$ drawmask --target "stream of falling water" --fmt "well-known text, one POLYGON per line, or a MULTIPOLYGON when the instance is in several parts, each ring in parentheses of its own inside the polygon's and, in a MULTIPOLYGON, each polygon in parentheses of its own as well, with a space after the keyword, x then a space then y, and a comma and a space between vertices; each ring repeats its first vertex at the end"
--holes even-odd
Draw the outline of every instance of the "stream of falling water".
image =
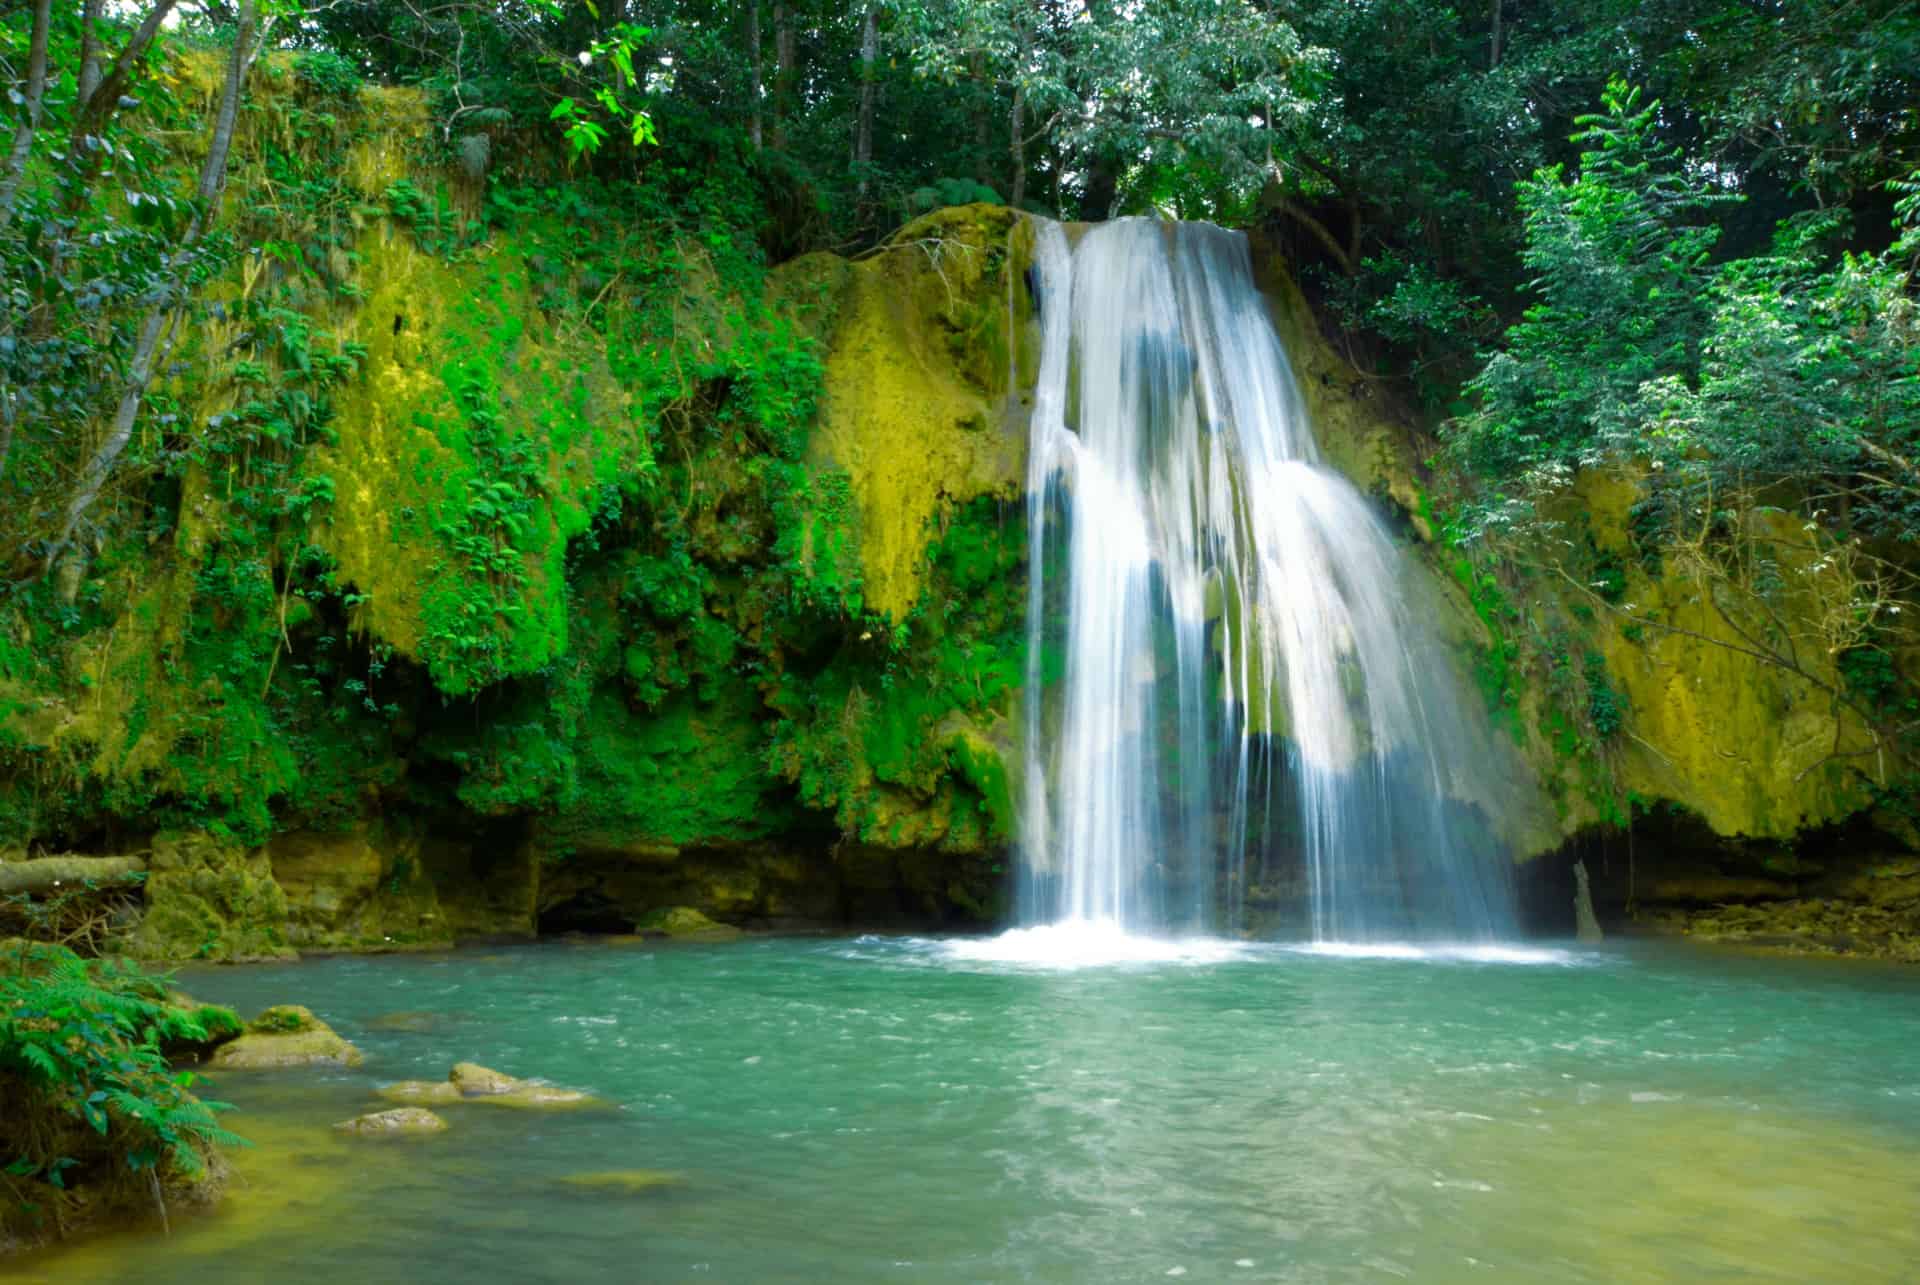
POLYGON ((1099 936, 1196 932, 1239 925, 1249 887, 1288 868, 1304 871, 1308 926, 1314 941, 1490 940, 1512 932, 1507 856, 1487 839, 1461 834, 1463 783, 1476 749, 1457 708, 1452 671, 1407 604, 1402 556, 1364 496, 1321 460, 1304 403, 1254 277, 1245 237, 1210 225, 1130 217, 1087 228, 1072 245, 1060 224, 1037 224, 1033 279, 1044 334, 1032 416, 1029 488, 1030 588, 1023 908, 1028 923, 1079 925, 1099 936))

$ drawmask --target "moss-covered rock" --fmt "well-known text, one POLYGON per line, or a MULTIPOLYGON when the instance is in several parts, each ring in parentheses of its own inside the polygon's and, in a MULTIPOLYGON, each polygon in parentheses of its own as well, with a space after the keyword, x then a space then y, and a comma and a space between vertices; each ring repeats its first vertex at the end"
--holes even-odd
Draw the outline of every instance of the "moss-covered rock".
POLYGON ((646 434, 630 414, 632 395, 612 374, 594 336, 544 322, 534 247, 507 239, 489 254, 453 260, 424 249, 410 231, 390 221, 371 227, 357 247, 371 292, 353 316, 348 337, 366 346, 362 376, 336 407, 333 443, 309 455, 305 473, 325 480, 333 501, 311 534, 364 596, 356 609, 359 623, 404 655, 421 658, 442 690, 457 694, 552 664, 569 649, 564 557, 568 540, 588 529, 598 489, 647 464, 646 434), (504 563, 478 551, 482 546, 504 550, 504 563))
MULTIPOLYGON (((866 607, 899 622, 920 595, 926 549, 942 514, 985 494, 1016 498, 1025 482, 1024 418, 1020 396, 1037 374, 1024 276, 1032 235, 1015 213, 999 206, 973 205, 934 212, 898 231, 882 252, 852 265, 844 278, 827 364, 820 418, 810 441, 809 460, 817 470, 842 469, 850 477, 866 607)), ((815 547, 813 557, 832 556, 833 550, 815 547)))
POLYGON ((384 948, 412 945, 451 945, 452 932, 441 916, 436 890, 419 858, 419 841, 364 824, 341 832, 296 831, 276 836, 266 849, 271 870, 288 903, 287 937, 296 947, 323 949, 384 948))
POLYGON ((1703 941, 1793 954, 1864 956, 1904 963, 1920 963, 1920 902, 1886 905, 1830 897, 1730 903, 1708 907, 1661 907, 1646 909, 1640 917, 1644 925, 1703 941))
POLYGON ((741 936, 741 930, 734 926, 717 922, 695 909, 683 905, 653 910, 635 923, 635 930, 644 935, 654 935, 683 940, 731 940, 741 936))
POLYGON ((303 1006, 281 1005, 267 1009, 249 1023, 246 1032, 215 1050, 209 1066, 222 1070, 280 1069, 327 1065, 350 1067, 361 1065, 365 1058, 359 1049, 341 1037, 303 1006))
POLYGON ((484 1096, 511 1092, 523 1086, 525 1082, 516 1078, 475 1063, 464 1062, 453 1065, 447 1081, 463 1096, 484 1096))
POLYGON ((446 1121, 431 1111, 416 1107, 401 1107, 361 1115, 337 1123, 332 1127, 337 1131, 362 1136, 421 1136, 445 1131, 448 1127, 446 1121))
POLYGON ((568 1110, 604 1108, 605 1102, 585 1092, 530 1082, 522 1082, 519 1087, 505 1092, 471 1096, 467 1100, 492 1106, 533 1110, 568 1110))
POLYGON ((564 1110, 604 1106, 600 1100, 582 1091, 567 1089, 518 1078, 472 1063, 458 1063, 450 1070, 449 1083, 458 1093, 458 1100, 480 1102, 503 1107, 542 1110, 564 1110))
POLYGON ((148 861, 144 913, 123 944, 128 954, 147 960, 227 960, 288 957, 292 953, 286 931, 288 906, 265 853, 205 834, 165 834, 155 838, 148 861))

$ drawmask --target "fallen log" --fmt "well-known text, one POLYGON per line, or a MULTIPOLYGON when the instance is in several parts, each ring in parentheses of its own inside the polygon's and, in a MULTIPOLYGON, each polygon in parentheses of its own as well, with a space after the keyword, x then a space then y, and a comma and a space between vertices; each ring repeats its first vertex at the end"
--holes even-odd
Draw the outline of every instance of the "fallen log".
POLYGON ((89 880, 102 884, 125 882, 130 876, 146 871, 145 857, 109 857, 56 856, 0 864, 0 896, 21 894, 42 895, 84 885, 89 880))

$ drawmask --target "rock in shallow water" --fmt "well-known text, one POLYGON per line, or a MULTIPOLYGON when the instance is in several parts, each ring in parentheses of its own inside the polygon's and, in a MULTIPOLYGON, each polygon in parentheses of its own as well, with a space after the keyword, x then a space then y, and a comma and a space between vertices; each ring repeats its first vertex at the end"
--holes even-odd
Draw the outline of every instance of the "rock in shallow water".
POLYGON ((680 1185, 685 1181, 678 1175, 670 1172, 641 1169, 581 1173, 566 1176, 560 1181, 567 1186, 605 1192, 611 1194, 636 1195, 680 1185))
POLYGON ((332 1127, 339 1131, 370 1136, 417 1135, 444 1131, 448 1126, 441 1117, 423 1108, 403 1107, 363 1115, 337 1123, 332 1127))
POLYGON ((463 1096, 459 1087, 448 1081, 408 1080, 380 1086, 376 1091, 378 1096, 389 1101, 414 1104, 458 1102, 463 1096))
POLYGON ((361 1051, 300 1005, 278 1005, 265 1010, 249 1024, 246 1033, 217 1048, 209 1063, 216 1069, 276 1069, 318 1065, 359 1066, 364 1060, 361 1051))
POLYGON ((583 1092, 527 1082, 523 1082, 520 1086, 508 1092, 477 1096, 472 1100, 496 1106, 536 1109, 569 1109, 598 1107, 605 1105, 603 1101, 583 1092))
POLYGON ((520 1088, 524 1082, 516 1078, 471 1062, 463 1062, 454 1065, 449 1074, 448 1081, 462 1096, 484 1096, 508 1093, 520 1088))
MULTIPOLYGON (((501 1106, 543 1109, 585 1108, 604 1105, 601 1100, 583 1092, 522 1080, 473 1063, 460 1063, 452 1067, 448 1082, 457 1098, 485 1102, 501 1106)), ((422 1096, 419 1100, 450 1100, 422 1096)), ((408 1092, 427 1092, 409 1087, 408 1092)), ((423 1082, 402 1082, 410 1086, 423 1082)))
POLYGON ((736 927, 716 922, 700 911, 689 907, 669 907, 652 911, 639 920, 635 927, 638 934, 644 936, 661 936, 681 940, 731 940, 743 935, 742 930, 736 927))

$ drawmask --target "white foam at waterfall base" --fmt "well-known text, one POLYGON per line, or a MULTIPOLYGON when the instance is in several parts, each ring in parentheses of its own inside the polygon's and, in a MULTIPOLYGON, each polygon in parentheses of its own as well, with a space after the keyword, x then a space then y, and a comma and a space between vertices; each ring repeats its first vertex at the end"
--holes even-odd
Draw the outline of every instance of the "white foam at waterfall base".
POLYGON ((1458 962, 1533 965, 1569 965, 1587 962, 1595 957, 1588 953, 1545 947, 1523 947, 1482 943, 1422 943, 1318 941, 1284 948, 1291 952, 1304 955, 1344 959, 1374 959, 1428 962, 1458 962))
POLYGON ((1216 964, 1246 957, 1250 948, 1244 944, 1214 937, 1159 937, 1129 932, 1112 919, 1068 919, 1048 924, 1013 929, 994 937, 946 939, 938 943, 943 956, 957 962, 1004 964, 1053 969, 1067 969, 1134 964, 1216 964))
POLYGON ((924 949, 930 958, 950 963, 997 965, 1059 971, 1132 965, 1175 965, 1202 966, 1259 960, 1284 966, 1285 960, 1307 958, 1447 964, 1480 964, 1530 966, 1580 966, 1603 958, 1591 951, 1467 942, 1451 943, 1367 942, 1254 943, 1210 936, 1163 937, 1130 931, 1114 920, 1069 919, 1048 924, 1012 929, 992 937, 906 939, 910 948, 924 949))

